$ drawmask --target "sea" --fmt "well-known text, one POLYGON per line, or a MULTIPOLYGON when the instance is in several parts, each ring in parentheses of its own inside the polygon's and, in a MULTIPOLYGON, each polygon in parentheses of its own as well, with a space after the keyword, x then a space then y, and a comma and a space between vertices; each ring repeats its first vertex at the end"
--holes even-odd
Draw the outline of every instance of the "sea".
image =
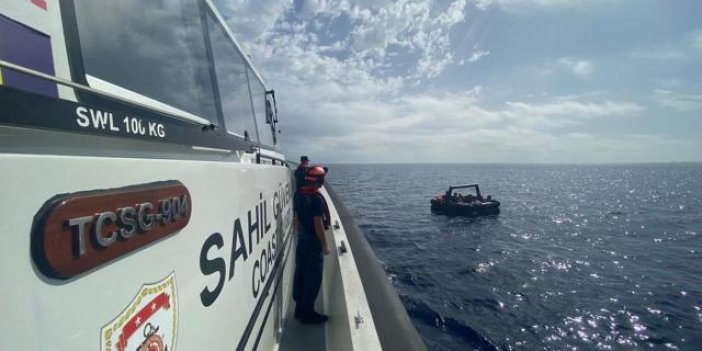
POLYGON ((487 164, 331 164, 327 181, 342 199, 373 248, 429 350, 702 350, 702 163, 683 164, 555 165, 487 164), (490 194, 502 203, 500 215, 474 218, 448 217, 430 213, 430 198, 446 191, 450 184, 479 183, 482 194, 490 194))

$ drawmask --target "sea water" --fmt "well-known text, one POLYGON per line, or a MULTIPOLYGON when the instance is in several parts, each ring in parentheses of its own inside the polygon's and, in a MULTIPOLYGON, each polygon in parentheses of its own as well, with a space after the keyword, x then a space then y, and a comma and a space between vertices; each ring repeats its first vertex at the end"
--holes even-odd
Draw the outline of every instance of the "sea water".
POLYGON ((470 164, 416 165, 331 165, 328 181, 344 202, 370 242, 421 335, 430 350, 649 350, 702 350, 702 164, 562 165, 474 165, 470 164), (431 214, 429 199, 447 190, 450 184, 479 183, 482 194, 492 194, 501 204, 501 215, 476 218, 452 218, 431 214))

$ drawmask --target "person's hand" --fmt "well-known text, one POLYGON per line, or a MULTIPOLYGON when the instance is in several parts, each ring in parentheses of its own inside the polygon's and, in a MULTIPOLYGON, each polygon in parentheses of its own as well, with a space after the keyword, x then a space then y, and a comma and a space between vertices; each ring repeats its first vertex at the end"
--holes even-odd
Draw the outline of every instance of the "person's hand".
POLYGON ((325 256, 330 254, 330 250, 329 250, 328 246, 325 245, 323 249, 323 252, 325 256))

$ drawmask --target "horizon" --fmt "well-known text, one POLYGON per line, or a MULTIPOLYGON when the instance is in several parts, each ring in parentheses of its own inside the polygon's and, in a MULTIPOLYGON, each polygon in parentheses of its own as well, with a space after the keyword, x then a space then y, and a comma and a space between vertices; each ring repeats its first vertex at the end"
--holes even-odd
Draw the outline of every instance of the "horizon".
POLYGON ((601 163, 702 162, 702 5, 696 0, 669 2, 653 0, 374 0, 264 0, 253 2, 214 0, 242 47, 278 98, 281 148, 289 155, 308 154, 311 158, 327 162, 362 163, 401 163, 431 160, 436 162, 507 163, 601 163))
POLYGON ((365 165, 567 165, 571 165, 575 166, 584 165, 591 165, 595 166, 600 165, 680 165, 693 165, 698 164, 702 165, 702 161, 664 161, 658 162, 655 161, 651 162, 628 162, 578 163, 543 162, 526 163, 524 162, 403 162, 391 163, 375 162, 353 163, 323 162, 316 163, 314 162, 310 162, 311 165, 365 165))

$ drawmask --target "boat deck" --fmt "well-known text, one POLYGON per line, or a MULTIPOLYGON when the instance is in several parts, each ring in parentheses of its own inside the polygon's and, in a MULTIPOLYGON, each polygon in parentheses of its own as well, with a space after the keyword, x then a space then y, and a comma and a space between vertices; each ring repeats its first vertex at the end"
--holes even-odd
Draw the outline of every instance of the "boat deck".
MULTIPOLYGON (((329 246, 333 248, 330 254, 324 258, 322 286, 314 308, 319 312, 329 315, 329 320, 321 325, 304 325, 294 318, 294 301, 287 302, 284 314, 283 331, 278 350, 288 351, 305 350, 365 351, 378 350, 426 351, 426 347, 410 320, 399 298, 374 254, 372 249, 342 203, 331 189, 327 189, 321 191, 330 205, 331 227, 326 233, 329 246)), ((291 286, 287 286, 284 291, 289 295, 291 286)), ((294 263, 286 268, 294 270, 294 263)))
MULTIPOLYGON (((331 316, 328 322, 320 325, 309 325, 303 324, 294 318, 294 302, 291 302, 285 314, 284 332, 281 339, 279 351, 295 351, 302 350, 311 351, 326 350, 326 338, 328 326, 334 321, 331 316)), ((324 312, 319 305, 317 311, 324 312)), ((323 300, 318 297, 318 301, 323 300)), ((320 291, 320 295, 324 292, 320 291)))

